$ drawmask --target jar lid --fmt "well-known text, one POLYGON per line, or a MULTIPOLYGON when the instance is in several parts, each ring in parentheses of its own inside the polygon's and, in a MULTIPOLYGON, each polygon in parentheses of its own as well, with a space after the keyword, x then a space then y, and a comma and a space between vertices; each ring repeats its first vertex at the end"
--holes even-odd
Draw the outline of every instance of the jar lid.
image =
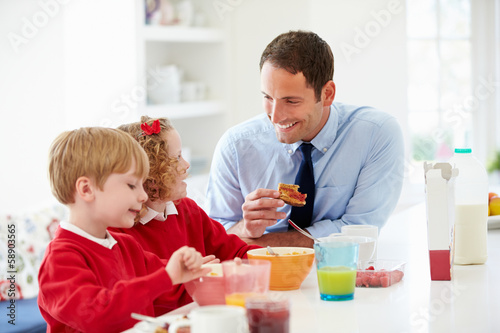
POLYGON ((471 148, 456 148, 455 151, 455 153, 465 154, 470 153, 472 152, 471 148))

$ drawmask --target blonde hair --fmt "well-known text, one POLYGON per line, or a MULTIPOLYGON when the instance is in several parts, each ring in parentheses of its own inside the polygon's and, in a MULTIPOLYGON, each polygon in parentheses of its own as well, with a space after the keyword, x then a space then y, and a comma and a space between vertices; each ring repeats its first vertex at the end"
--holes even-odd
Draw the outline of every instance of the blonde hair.
POLYGON ((174 130, 172 123, 166 118, 159 118, 160 130, 159 134, 144 135, 141 124, 146 123, 151 126, 156 119, 151 118, 147 116, 142 116, 140 122, 131 123, 119 126, 119 129, 129 133, 142 147, 149 159, 149 165, 150 169, 149 174, 144 183, 144 189, 151 201, 158 201, 156 200, 166 201, 170 196, 172 187, 175 183, 180 172, 178 169, 179 164, 177 159, 168 156, 168 144, 166 140, 166 135, 168 131, 174 130))
POLYGON ((117 129, 94 127, 88 127, 62 133, 52 143, 49 154, 49 177, 52 193, 63 204, 75 203, 75 185, 78 178, 85 176, 95 181, 98 188, 102 190, 107 178, 113 173, 126 173, 131 167, 134 160, 136 164, 135 175, 143 180, 149 172, 149 166, 147 157, 141 147, 127 134, 117 129))

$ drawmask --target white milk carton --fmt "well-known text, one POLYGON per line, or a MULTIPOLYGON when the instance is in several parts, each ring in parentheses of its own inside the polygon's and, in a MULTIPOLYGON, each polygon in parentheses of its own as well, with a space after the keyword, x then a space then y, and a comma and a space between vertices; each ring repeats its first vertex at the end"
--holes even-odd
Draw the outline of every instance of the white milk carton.
POLYGON ((426 193, 427 225, 431 280, 451 280, 453 274, 454 240, 454 213, 455 209, 454 200, 454 188, 455 180, 458 174, 458 169, 453 167, 448 163, 437 163, 435 164, 424 162, 424 168, 426 185, 425 189, 426 193))

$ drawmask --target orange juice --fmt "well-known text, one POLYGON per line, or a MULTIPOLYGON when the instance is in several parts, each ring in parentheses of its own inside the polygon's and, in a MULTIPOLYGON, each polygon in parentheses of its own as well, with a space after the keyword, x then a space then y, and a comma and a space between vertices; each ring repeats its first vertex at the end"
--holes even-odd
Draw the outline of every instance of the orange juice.
POLYGON ((328 299, 332 298, 326 296, 341 296, 338 298, 352 299, 353 294, 354 294, 356 278, 356 269, 345 266, 336 266, 334 267, 326 266, 321 268, 317 271, 319 288, 322 299, 324 295, 328 299))
POLYGON ((227 305, 233 305, 238 306, 245 307, 245 301, 247 297, 252 296, 257 294, 253 293, 232 293, 234 294, 227 295, 225 296, 226 304, 227 305))

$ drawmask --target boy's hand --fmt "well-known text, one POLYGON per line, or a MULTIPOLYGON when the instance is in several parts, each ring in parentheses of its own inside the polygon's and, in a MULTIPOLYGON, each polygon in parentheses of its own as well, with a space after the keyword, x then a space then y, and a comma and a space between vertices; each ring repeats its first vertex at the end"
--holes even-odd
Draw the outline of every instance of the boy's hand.
POLYGON ((203 261, 201 254, 193 248, 185 246, 183 246, 172 254, 165 269, 172 281, 172 284, 180 284, 202 276, 207 274, 212 270, 209 268, 201 268, 203 261))

